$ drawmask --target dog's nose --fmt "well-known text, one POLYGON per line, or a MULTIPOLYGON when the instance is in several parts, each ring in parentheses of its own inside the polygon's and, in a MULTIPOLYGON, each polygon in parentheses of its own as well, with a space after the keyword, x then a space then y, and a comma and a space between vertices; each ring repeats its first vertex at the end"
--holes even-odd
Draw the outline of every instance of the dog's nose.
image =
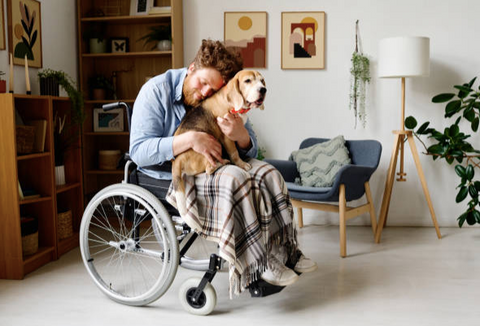
POLYGON ((267 92, 267 89, 265 87, 261 87, 259 90, 259 93, 263 95, 267 92))

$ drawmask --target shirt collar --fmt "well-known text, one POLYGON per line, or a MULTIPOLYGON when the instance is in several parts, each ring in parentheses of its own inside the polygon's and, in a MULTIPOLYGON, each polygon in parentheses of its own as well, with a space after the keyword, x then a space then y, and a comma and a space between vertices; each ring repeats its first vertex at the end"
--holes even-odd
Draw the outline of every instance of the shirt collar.
POLYGON ((183 68, 180 77, 179 82, 177 85, 175 89, 175 101, 181 101, 183 96, 183 86, 185 78, 187 74, 187 68, 183 68))

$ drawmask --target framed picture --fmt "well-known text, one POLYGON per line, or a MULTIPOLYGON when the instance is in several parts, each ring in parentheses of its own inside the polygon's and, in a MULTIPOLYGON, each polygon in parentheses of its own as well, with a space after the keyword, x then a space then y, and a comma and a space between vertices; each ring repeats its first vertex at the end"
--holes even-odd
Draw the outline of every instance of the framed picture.
POLYGON ((27 56, 29 67, 41 68, 43 66, 42 61, 42 47, 41 24, 41 5, 39 1, 31 0, 7 0, 8 30, 9 39, 8 40, 9 48, 13 53, 13 64, 18 65, 25 65, 25 56, 27 56))
POLYGON ((111 52, 114 53, 124 53, 128 52, 128 38, 112 38, 111 41, 111 52))
POLYGON ((4 13, 4 5, 3 0, 0 0, 0 50, 5 50, 6 48, 5 36, 5 32, 4 13))
POLYGON ((281 55, 282 69, 325 69, 325 12, 282 12, 282 30, 281 55))
POLYGON ((153 4, 154 0, 130 0, 130 16, 143 15, 147 15, 149 11, 153 6, 153 4))
POLYGON ((267 12, 224 12, 224 42, 226 47, 233 48, 240 53, 243 59, 244 68, 266 68, 266 63, 267 51, 266 47, 267 41, 267 12))
POLYGON ((94 118, 93 116, 94 125, 93 126, 94 132, 120 132, 124 131, 124 109, 113 109, 105 112, 102 108, 94 108, 94 118))

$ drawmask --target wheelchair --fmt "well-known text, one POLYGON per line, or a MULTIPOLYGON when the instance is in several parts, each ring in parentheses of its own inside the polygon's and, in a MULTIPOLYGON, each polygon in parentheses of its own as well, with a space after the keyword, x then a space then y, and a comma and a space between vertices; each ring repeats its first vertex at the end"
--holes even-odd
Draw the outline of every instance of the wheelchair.
MULTIPOLYGON (((216 292, 211 283, 216 274, 226 262, 213 252, 207 259, 192 258, 189 251, 194 243, 198 242, 198 234, 192 231, 171 205, 166 202, 165 197, 171 180, 159 180, 148 177, 137 170, 135 165, 125 153, 124 164, 124 179, 121 183, 108 186, 97 193, 88 204, 84 212, 80 228, 80 244, 82 260, 95 285, 109 298, 119 303, 134 306, 141 306, 149 304, 157 300, 169 289, 175 278, 178 266, 204 272, 203 278, 190 278, 181 285, 179 295, 182 306, 190 313, 198 315, 207 315, 212 312, 216 304, 216 292)), ((280 292, 284 287, 271 285, 259 278, 248 287, 252 297, 261 297, 280 292)), ((131 107, 122 101, 103 105, 104 111, 124 107, 127 112, 127 122, 130 130, 131 107)))

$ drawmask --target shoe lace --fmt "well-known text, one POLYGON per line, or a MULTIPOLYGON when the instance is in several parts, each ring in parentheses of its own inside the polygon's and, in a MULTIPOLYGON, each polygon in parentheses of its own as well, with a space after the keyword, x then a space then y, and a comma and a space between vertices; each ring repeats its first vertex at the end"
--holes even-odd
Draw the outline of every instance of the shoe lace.
POLYGON ((284 271, 288 269, 288 268, 273 255, 269 255, 267 259, 268 269, 275 275, 281 275, 284 271))

